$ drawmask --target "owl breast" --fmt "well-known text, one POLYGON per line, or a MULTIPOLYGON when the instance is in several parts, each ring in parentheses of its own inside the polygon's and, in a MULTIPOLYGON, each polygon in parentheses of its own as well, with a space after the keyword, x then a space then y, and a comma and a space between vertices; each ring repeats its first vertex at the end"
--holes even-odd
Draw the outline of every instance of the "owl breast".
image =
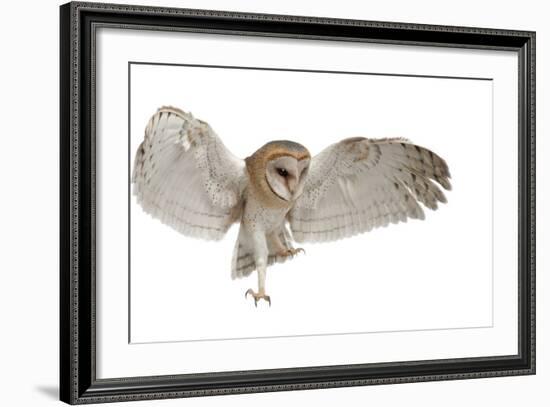
POLYGON ((291 205, 279 206, 266 206, 251 193, 247 197, 242 216, 242 223, 250 232, 261 231, 269 233, 277 230, 284 224, 286 215, 291 208, 291 205))

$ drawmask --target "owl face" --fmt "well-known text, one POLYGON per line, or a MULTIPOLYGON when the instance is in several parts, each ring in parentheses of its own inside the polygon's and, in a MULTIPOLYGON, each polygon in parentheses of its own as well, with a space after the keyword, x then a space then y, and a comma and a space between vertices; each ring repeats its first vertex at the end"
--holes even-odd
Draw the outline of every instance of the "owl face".
POLYGON ((266 169, 266 179, 271 190, 280 198, 286 201, 291 201, 295 200, 301 195, 309 167, 310 159, 304 158, 300 160, 293 156, 288 155, 273 159, 267 162, 266 169))

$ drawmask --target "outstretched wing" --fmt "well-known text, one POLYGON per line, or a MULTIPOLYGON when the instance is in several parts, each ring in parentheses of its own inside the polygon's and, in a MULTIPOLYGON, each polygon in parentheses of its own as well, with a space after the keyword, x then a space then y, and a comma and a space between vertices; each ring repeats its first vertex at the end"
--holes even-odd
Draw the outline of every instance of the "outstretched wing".
POLYGON ((237 158, 227 149, 208 124, 196 119, 190 114, 173 107, 162 107, 150 119, 146 127, 144 140, 139 147, 135 157, 132 180, 134 184, 133 192, 138 202, 146 212, 185 235, 212 240, 220 240, 232 224, 238 219, 241 208, 241 197, 245 182, 244 161, 237 158))
POLYGON ((409 218, 424 219, 424 211, 418 202, 435 211, 438 202, 446 202, 445 196, 435 181, 447 190, 451 189, 449 169, 443 159, 431 151, 399 138, 383 139, 352 138, 343 140, 328 147, 312 159, 311 167, 304 187, 304 191, 287 217, 295 240, 299 242, 309 241, 315 242, 336 240, 369 231, 373 228, 387 225, 391 223, 405 222, 409 218))

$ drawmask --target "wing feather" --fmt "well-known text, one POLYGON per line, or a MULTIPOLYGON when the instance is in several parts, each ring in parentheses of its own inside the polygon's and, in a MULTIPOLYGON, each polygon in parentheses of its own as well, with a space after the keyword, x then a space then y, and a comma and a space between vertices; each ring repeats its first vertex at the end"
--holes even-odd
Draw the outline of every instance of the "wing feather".
POLYGON ((420 203, 432 210, 437 209, 439 202, 446 203, 446 198, 439 185, 447 190, 451 189, 449 169, 444 160, 433 152, 401 138, 379 139, 354 138, 344 140, 330 146, 313 158, 302 196, 298 200, 288 216, 289 223, 295 239, 299 242, 309 241, 314 242, 335 240, 366 232, 378 227, 384 227, 392 223, 406 222, 409 218, 424 219, 425 215, 420 203))
POLYGON ((241 199, 245 181, 244 162, 231 154, 208 124, 196 119, 190 114, 173 107, 162 107, 153 115, 146 126, 144 139, 139 147, 135 157, 132 180, 133 184, 133 192, 144 211, 185 235, 211 240, 218 240, 223 237, 231 225, 238 219, 241 208, 241 199))

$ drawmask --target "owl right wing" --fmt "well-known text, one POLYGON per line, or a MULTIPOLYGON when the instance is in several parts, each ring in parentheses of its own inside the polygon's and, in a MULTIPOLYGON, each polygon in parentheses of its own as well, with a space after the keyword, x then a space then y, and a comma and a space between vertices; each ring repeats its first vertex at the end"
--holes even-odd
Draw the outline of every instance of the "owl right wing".
POLYGON ((433 210, 437 209, 439 202, 446 203, 446 198, 437 184, 447 190, 451 189, 449 169, 445 161, 433 152, 403 139, 396 138, 384 139, 370 139, 357 137, 343 140, 328 147, 313 157, 302 195, 298 199, 289 214, 288 218, 294 238, 297 242, 310 242, 333 241, 369 231, 374 228, 386 226, 390 223, 406 222, 408 218, 423 219, 425 215, 420 203, 433 210))
POLYGON ((140 145, 135 156, 132 180, 134 185, 133 192, 143 210, 186 236, 214 240, 220 240, 230 227, 239 217, 242 206, 242 194, 246 181, 244 160, 238 159, 228 150, 207 123, 194 118, 191 114, 172 107, 162 107, 151 118, 146 126, 144 140, 140 145))

